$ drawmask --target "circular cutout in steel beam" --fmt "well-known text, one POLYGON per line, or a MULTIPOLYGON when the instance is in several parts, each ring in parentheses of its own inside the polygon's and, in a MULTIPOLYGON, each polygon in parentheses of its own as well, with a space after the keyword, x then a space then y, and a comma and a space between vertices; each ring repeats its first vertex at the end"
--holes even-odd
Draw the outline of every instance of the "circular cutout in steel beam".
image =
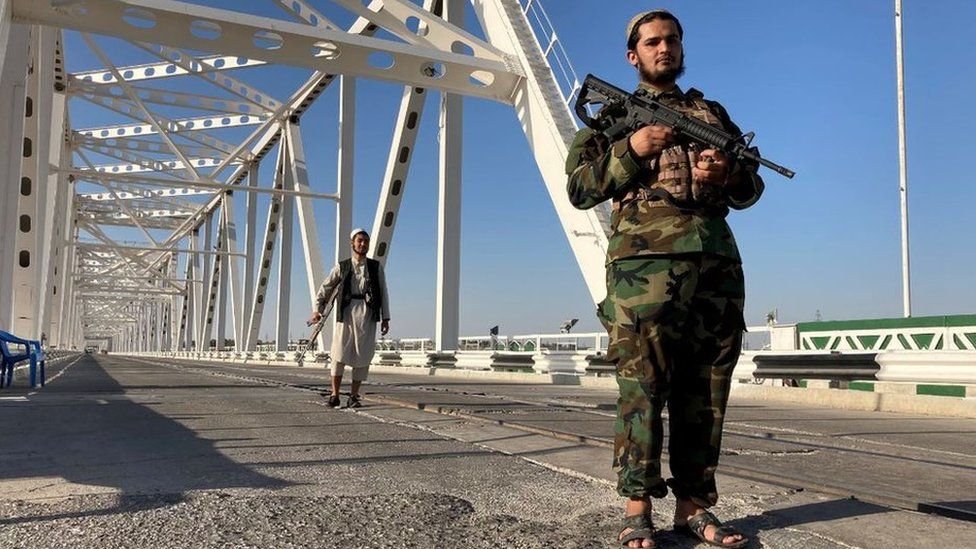
POLYGON ((367 62, 371 67, 384 70, 392 68, 395 63, 395 59, 393 55, 387 52, 379 51, 373 51, 368 57, 367 62))
POLYGON ((150 29, 156 27, 156 18, 154 14, 146 10, 141 9, 139 8, 131 7, 124 10, 122 18, 124 22, 131 26, 142 29, 150 29))
POLYGON ((320 41, 312 45, 311 52, 313 57, 320 58, 327 60, 336 60, 340 55, 340 49, 335 43, 326 41, 320 41))
POLYGON ((442 78, 446 72, 446 69, 443 63, 437 62, 425 62, 421 67, 421 74, 429 78, 438 79, 442 78))
POLYGON ((190 25, 190 34, 197 38, 208 40, 215 40, 221 37, 222 31, 221 27, 217 23, 201 20, 195 20, 190 25))
POLYGON ((486 71, 473 71, 469 79, 470 83, 475 86, 482 87, 488 87, 494 83, 495 77, 493 73, 486 71))
POLYGON ((259 31, 254 34, 252 41, 256 47, 267 50, 276 50, 281 48, 283 44, 283 38, 278 34, 266 31, 259 31))

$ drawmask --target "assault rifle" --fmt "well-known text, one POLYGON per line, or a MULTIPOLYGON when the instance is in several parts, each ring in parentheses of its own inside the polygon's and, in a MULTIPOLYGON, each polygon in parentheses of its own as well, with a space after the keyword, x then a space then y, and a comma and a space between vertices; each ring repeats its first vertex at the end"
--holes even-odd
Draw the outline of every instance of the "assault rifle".
POLYGON ((711 125, 681 113, 654 100, 646 90, 640 89, 632 94, 614 86, 592 75, 587 75, 575 104, 575 112, 587 126, 602 133, 613 142, 628 136, 641 127, 654 124, 669 127, 679 136, 720 151, 732 158, 762 165, 791 179, 796 173, 761 157, 756 149, 750 146, 754 136, 752 132, 739 136, 732 135, 711 125), (597 117, 591 117, 587 109, 588 105, 603 105, 597 117))
POLYGON ((316 340, 324 326, 333 308, 336 297, 342 285, 338 283, 331 293, 328 299, 320 320, 316 323, 311 320, 306 321, 307 326, 315 325, 306 343, 297 359, 299 367, 303 366, 304 358, 309 349, 314 345, 316 340))

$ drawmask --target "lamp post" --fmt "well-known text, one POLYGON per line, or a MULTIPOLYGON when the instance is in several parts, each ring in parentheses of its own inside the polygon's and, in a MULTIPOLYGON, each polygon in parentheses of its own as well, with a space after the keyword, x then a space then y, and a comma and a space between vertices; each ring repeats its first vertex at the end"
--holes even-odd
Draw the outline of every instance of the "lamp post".
POLYGON ((900 193, 903 287, 903 316, 907 318, 911 316, 910 285, 908 219, 907 172, 906 131, 905 96, 903 47, 902 0, 895 0, 896 48, 897 69, 899 144, 900 161, 899 165, 900 181, 899 189, 900 193))

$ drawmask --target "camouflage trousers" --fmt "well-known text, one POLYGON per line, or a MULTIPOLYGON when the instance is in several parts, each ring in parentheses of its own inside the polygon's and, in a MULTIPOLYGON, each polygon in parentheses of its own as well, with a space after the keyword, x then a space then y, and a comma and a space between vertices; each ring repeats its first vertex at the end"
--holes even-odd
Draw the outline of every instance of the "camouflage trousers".
POLYGON ((597 311, 610 336, 608 358, 615 361, 619 391, 615 429, 615 449, 613 465, 618 474, 618 493, 625 497, 666 497, 669 485, 677 498, 691 499, 705 508, 714 505, 718 498, 714 475, 719 458, 724 415, 729 395, 731 375, 740 352, 743 332, 744 281, 740 263, 726 258, 698 253, 617 260, 607 267, 608 295, 597 311), (668 449, 671 478, 666 481, 661 476, 661 456, 664 437, 662 415, 665 405, 668 411, 668 449))

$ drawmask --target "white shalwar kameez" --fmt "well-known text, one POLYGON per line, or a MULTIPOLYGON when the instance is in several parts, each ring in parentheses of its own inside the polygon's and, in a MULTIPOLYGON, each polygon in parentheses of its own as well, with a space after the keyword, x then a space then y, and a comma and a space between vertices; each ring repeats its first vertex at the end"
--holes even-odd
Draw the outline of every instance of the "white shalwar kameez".
MULTIPOLYGON (((364 373, 371 362, 375 353, 376 333, 377 324, 373 319, 364 299, 353 299, 337 322, 333 336, 331 350, 333 369, 340 363, 354 368, 354 376, 361 368, 364 373)), ((352 257, 352 277, 351 290, 353 294, 365 294, 367 290, 366 259, 359 262, 352 257)), ((321 286, 317 295, 318 299, 326 299, 337 285, 343 283, 339 265, 336 265, 321 286)), ((380 319, 390 319, 389 301, 383 266, 378 265, 378 285, 382 293, 380 319)), ((334 309, 338 315, 341 302, 341 288, 334 309)), ((341 375, 340 369, 337 375, 341 375)))

